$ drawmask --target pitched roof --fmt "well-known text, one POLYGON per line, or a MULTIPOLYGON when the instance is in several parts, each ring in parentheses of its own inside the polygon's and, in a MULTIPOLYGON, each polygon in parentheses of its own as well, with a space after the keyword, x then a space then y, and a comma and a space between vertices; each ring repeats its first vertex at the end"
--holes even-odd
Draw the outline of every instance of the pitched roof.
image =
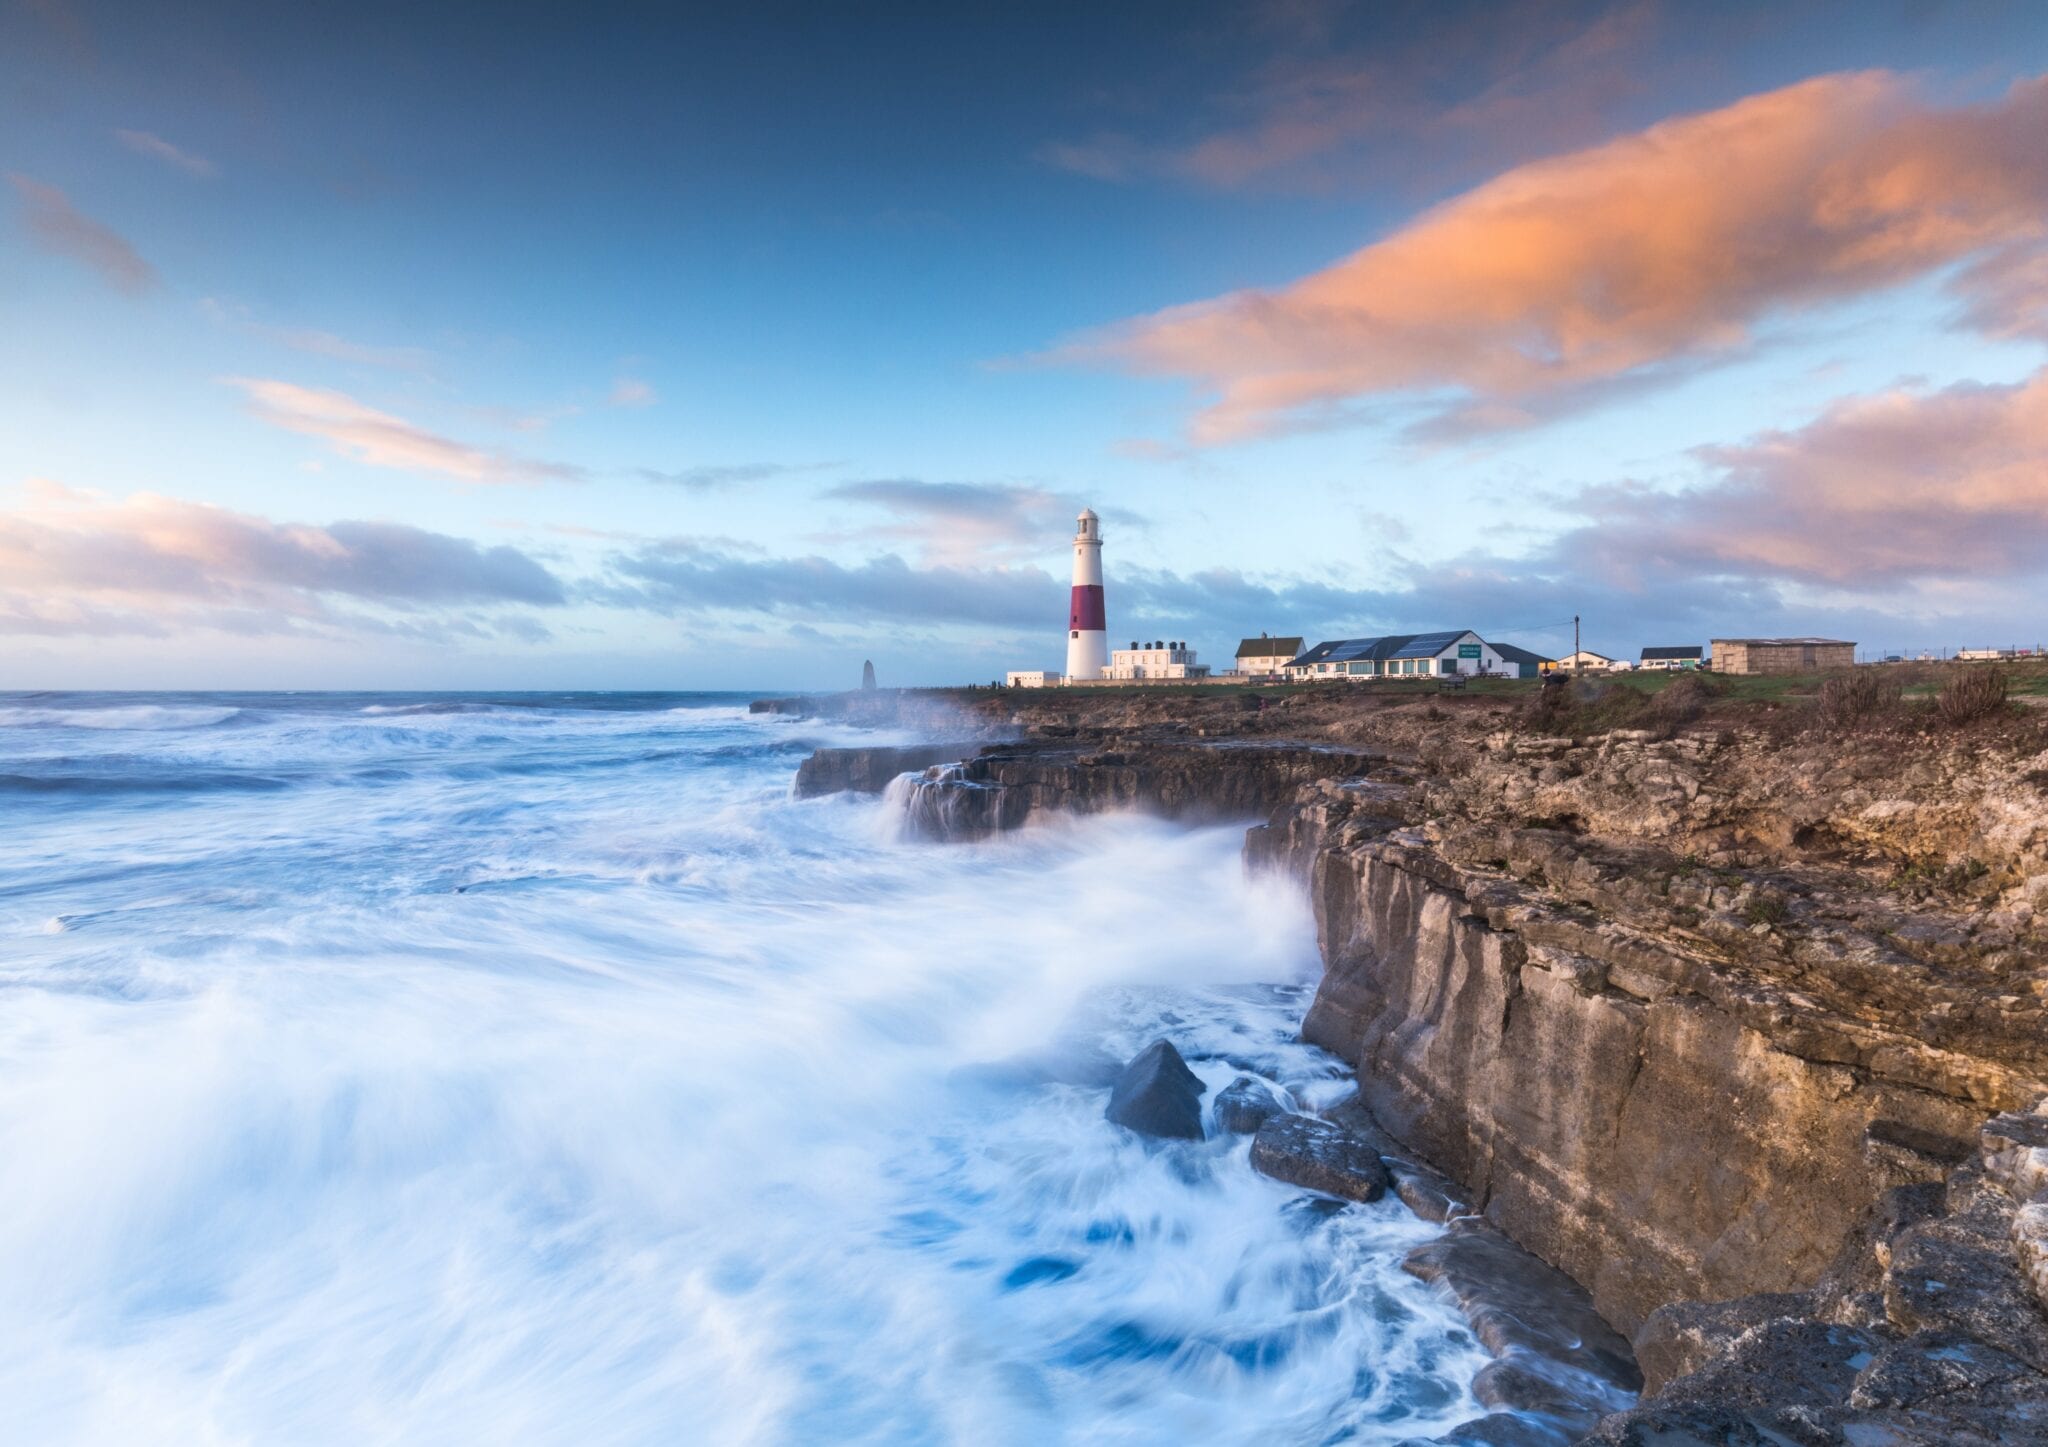
POLYGON ((1734 638, 1713 640, 1717 645, 1724 643, 1751 646, 1824 646, 1855 647, 1854 642, 1820 637, 1793 637, 1789 638, 1734 638))
POLYGON ((1539 664, 1555 662, 1554 659, 1514 645, 1490 641, 1486 644, 1505 661, 1521 664, 1539 664))
POLYGON ((1669 660, 1700 659, 1705 655, 1702 645, 1682 646, 1644 647, 1639 657, 1643 660, 1669 660))
POLYGON ((1292 659, 1302 651, 1303 639, 1299 637, 1262 637, 1246 638, 1239 645, 1234 656, 1239 658, 1252 657, 1285 656, 1292 659))
POLYGON ((1442 653, 1461 639, 1472 635, 1471 630, 1454 630, 1417 635, 1392 635, 1377 637, 1326 641, 1293 660, 1288 667, 1299 667, 1326 662, 1383 661, 1392 659, 1433 657, 1442 653))

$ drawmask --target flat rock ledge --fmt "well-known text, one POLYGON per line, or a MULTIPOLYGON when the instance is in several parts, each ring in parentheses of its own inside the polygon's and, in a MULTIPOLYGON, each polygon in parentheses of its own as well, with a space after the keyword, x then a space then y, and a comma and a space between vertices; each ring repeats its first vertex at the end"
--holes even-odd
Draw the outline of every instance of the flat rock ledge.
POLYGON ((1249 1162, 1256 1171, 1273 1179, 1351 1201, 1369 1203, 1381 1199, 1391 1187, 1390 1176, 1376 1150, 1366 1140, 1329 1121, 1305 1115, 1281 1114, 1268 1119, 1254 1134, 1249 1162))
POLYGON ((818 749, 800 764, 791 790, 794 798, 803 799, 845 792, 870 795, 882 794, 897 777, 973 757, 984 745, 973 741, 895 746, 872 746, 818 749))
POLYGON ((1470 1320, 1474 1333, 1495 1358, 1472 1382, 1476 1397, 1493 1411, 1435 1440, 1440 1443, 1486 1443, 1498 1447, 1573 1443, 1608 1415, 1631 1406, 1643 1381, 1629 1344, 1595 1310, 1584 1288, 1526 1251, 1477 1216, 1451 1219, 1443 1236, 1410 1252, 1403 1269, 1444 1289, 1470 1320))

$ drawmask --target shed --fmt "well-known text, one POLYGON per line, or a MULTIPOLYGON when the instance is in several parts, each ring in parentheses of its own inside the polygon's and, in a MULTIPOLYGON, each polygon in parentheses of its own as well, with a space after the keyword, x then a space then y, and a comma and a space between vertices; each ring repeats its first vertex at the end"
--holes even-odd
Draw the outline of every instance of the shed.
POLYGON ((1522 678, 1534 678, 1556 666, 1556 660, 1514 645, 1488 641, 1487 646, 1495 652, 1506 666, 1506 671, 1514 676, 1522 678))
POLYGON ((1783 674, 1812 672, 1854 666, 1856 646, 1855 642, 1816 637, 1712 639, 1713 665, 1715 671, 1732 674, 1783 674))

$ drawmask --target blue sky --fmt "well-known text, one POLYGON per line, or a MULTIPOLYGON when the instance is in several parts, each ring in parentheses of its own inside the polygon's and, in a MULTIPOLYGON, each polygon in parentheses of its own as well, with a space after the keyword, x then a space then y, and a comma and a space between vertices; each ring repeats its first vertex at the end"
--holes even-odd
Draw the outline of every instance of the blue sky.
POLYGON ((2048 165, 2037 158, 2048 14, 2035 5, 1422 5, 702 7, 128 5, 0 2, 0 686, 787 687, 851 683, 871 657, 887 682, 962 682, 1061 658, 1067 534, 1082 502, 1104 513, 1111 634, 1187 637, 1219 662, 1239 635, 1475 626, 1544 649, 1574 611, 1606 652, 1743 632, 1835 632, 1878 647, 2036 641, 2048 551, 2048 423, 2043 423, 2048 165))

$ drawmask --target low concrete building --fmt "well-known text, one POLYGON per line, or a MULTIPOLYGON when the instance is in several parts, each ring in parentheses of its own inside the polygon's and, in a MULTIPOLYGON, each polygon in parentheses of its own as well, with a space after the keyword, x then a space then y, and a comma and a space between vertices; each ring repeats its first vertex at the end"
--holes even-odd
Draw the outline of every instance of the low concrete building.
POLYGON ((1156 641, 1141 644, 1134 641, 1128 649, 1112 650, 1110 663, 1103 671, 1103 678, 1115 681, 1136 681, 1152 679, 1202 679, 1208 676, 1210 668, 1197 662, 1196 653, 1183 641, 1156 641))
POLYGON ((1854 642, 1815 637, 1780 638, 1712 639, 1712 665, 1715 671, 1730 674, 1780 674, 1813 672, 1854 666, 1856 646, 1854 642))
POLYGON ((1263 676, 1281 673, 1291 661, 1302 653, 1304 640, 1300 637, 1274 637, 1262 633, 1259 637, 1243 639, 1236 650, 1235 669, 1238 673, 1253 676, 1263 676))
POLYGON ((1064 682, 1064 675, 1057 671, 1035 670, 1008 671, 1005 678, 1006 686, 1014 688, 1040 688, 1061 686, 1064 682))
POLYGON ((1699 645, 1644 647, 1637 665, 1638 669, 1658 671, 1701 669, 1706 666, 1705 650, 1699 645))

